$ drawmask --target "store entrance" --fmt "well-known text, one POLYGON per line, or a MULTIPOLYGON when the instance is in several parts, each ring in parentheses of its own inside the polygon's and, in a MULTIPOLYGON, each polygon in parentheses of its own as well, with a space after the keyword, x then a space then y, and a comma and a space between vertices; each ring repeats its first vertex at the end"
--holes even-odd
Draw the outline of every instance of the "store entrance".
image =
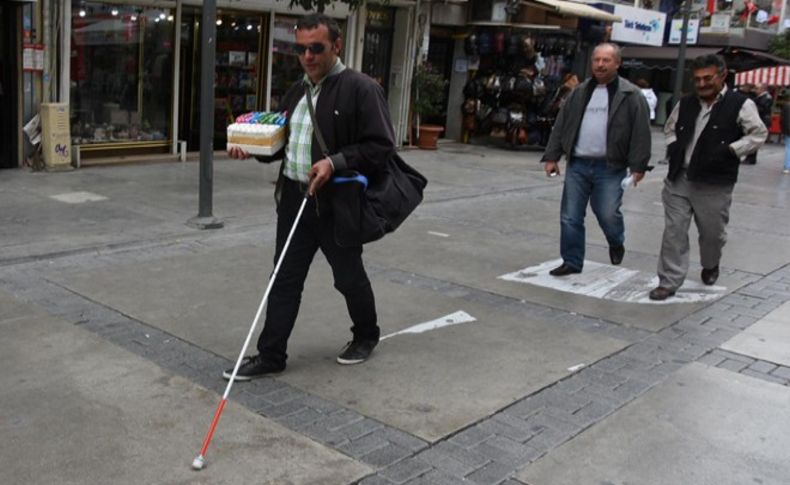
POLYGON ((388 96, 395 14, 395 8, 387 7, 376 7, 368 5, 367 21, 365 29, 363 58, 362 63, 362 72, 374 79, 381 85, 385 92, 385 96, 388 96))
POLYGON ((19 11, 18 6, 13 3, 0 2, 0 168, 17 168, 18 144, 18 83, 17 20, 19 11))
MULTIPOLYGON (((265 68, 267 61, 264 47, 267 36, 268 15, 249 12, 217 11, 217 23, 215 71, 214 148, 221 151, 226 145, 226 128, 238 116, 246 112, 261 110, 265 103, 265 68)), ((187 141, 188 151, 195 151, 200 149, 200 113, 201 33, 199 26, 201 10, 184 8, 180 30, 181 39, 180 90, 179 138, 187 141)))

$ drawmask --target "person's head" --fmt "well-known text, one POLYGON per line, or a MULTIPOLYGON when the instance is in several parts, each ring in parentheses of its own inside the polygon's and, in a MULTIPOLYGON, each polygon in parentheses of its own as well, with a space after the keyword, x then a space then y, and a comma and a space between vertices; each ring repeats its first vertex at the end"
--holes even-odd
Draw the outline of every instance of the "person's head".
POLYGON ((724 87, 727 73, 727 69, 726 64, 723 58, 717 55, 710 54, 695 58, 692 63, 692 79, 697 95, 702 99, 709 102, 714 100, 724 87))
POLYGON ((766 84, 762 83, 761 84, 757 84, 755 88, 755 92, 758 96, 768 92, 768 87, 766 84))
POLYGON ((341 31, 337 22, 333 19, 323 14, 308 14, 297 21, 295 34, 296 40, 295 47, 300 63, 308 77, 315 83, 325 77, 335 64, 342 47, 341 31))
POLYGON ((599 84, 607 84, 617 77, 622 58, 620 47, 612 43, 606 42, 598 45, 594 48, 592 55, 592 72, 593 76, 599 84))
POLYGON ((642 78, 636 80, 635 84, 639 87, 643 89, 647 89, 651 88, 649 83, 646 79, 642 78))

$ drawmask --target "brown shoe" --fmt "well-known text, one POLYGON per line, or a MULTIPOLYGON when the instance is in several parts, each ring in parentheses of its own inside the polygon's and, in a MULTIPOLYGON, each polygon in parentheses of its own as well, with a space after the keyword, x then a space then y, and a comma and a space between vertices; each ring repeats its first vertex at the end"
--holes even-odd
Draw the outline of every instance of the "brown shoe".
POLYGON ((675 295, 676 291, 663 287, 659 286, 654 289, 650 291, 649 296, 650 299, 656 301, 661 301, 665 300, 670 297, 675 295))
POLYGON ((719 267, 718 265, 711 269, 702 269, 701 274, 701 279, 704 284, 709 286, 714 284, 717 280, 719 276, 719 267))

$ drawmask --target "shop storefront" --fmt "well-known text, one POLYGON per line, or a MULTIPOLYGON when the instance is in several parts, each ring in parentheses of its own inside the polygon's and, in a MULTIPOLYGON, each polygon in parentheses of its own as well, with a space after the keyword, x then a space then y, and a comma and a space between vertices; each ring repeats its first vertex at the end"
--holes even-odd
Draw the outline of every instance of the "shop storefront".
POLYGON ((75 1, 72 5, 71 51, 71 90, 70 94, 72 143, 85 151, 99 151, 111 148, 143 149, 152 148, 167 149, 172 134, 171 111, 173 51, 175 28, 173 13, 170 9, 165 9, 75 1))
MULTIPOLYGON (((179 140, 186 142, 186 150, 199 149, 199 96, 201 35, 200 31, 201 11, 198 5, 140 0, 143 5, 72 0, 71 22, 70 103, 72 144, 78 147, 81 160, 89 162, 92 157, 173 152, 179 140)), ((293 48, 294 30, 298 17, 269 11, 219 8, 217 14, 215 74, 214 147, 220 151, 226 144, 226 127, 240 114, 254 110, 277 109, 281 98, 291 84, 301 78, 302 71, 293 48)), ((241 8, 249 6, 241 2, 233 2, 241 8)))
POLYGON ((522 5, 518 11, 508 11, 497 8, 497 4, 480 6, 472 12, 473 20, 464 44, 466 59, 460 69, 468 71, 468 79, 463 89, 464 100, 462 106, 463 141, 496 142, 512 148, 542 147, 547 143, 553 123, 564 95, 586 74, 575 65, 577 53, 582 52, 583 37, 579 33, 579 17, 595 18, 605 22, 618 21, 617 17, 589 6, 554 0, 536 0, 529 5, 522 5))

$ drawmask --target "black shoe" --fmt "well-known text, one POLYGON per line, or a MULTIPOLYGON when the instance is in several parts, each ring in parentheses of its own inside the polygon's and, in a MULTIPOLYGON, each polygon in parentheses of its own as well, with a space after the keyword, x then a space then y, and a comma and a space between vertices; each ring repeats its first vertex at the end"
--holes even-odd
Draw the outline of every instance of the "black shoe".
POLYGON ((624 257, 625 249, 623 245, 617 246, 609 246, 609 252, 610 260, 613 265, 620 265, 624 257))
POLYGON ((564 263, 562 265, 550 271, 549 274, 553 276, 565 276, 571 274, 576 274, 581 273, 581 270, 568 265, 564 263))
POLYGON ((675 295, 676 291, 660 286, 650 291, 649 296, 650 299, 656 301, 661 301, 665 300, 670 297, 675 295))
POLYGON ((701 274, 701 279, 704 284, 709 286, 714 284, 717 280, 719 276, 719 265, 711 269, 702 269, 701 274))
MULTIPOLYGON (((243 360, 235 377, 235 381, 248 381, 253 379, 281 373, 285 368, 285 364, 274 364, 265 360, 259 353, 258 355, 248 357, 243 360)), ((233 370, 232 368, 223 372, 223 378, 230 380, 233 370)))
POLYGON ((347 343, 337 358, 337 363, 347 365, 359 364, 367 360, 379 341, 369 340, 353 340, 347 343))

